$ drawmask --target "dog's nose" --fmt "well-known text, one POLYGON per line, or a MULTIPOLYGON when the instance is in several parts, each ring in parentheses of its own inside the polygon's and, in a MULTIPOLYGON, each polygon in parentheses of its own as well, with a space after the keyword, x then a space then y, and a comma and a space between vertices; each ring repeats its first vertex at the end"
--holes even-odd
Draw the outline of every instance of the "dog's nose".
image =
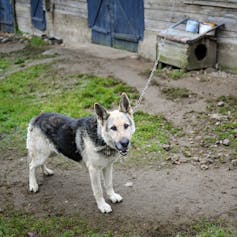
POLYGON ((129 140, 127 138, 123 138, 120 142, 120 143, 123 148, 127 148, 129 144, 129 140))

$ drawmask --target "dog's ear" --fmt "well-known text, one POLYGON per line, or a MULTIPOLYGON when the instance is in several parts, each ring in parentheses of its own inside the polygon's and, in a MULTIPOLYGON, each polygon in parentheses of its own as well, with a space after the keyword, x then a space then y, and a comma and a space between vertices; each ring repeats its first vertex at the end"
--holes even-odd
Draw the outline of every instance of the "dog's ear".
POLYGON ((97 103, 95 103, 94 108, 96 114, 98 118, 99 119, 103 121, 108 119, 109 115, 110 115, 104 107, 97 103))
POLYGON ((130 102, 127 95, 125 95, 127 94, 123 92, 121 96, 120 104, 119 107, 119 111, 122 112, 130 114, 131 116, 133 115, 133 111, 130 105, 130 102))

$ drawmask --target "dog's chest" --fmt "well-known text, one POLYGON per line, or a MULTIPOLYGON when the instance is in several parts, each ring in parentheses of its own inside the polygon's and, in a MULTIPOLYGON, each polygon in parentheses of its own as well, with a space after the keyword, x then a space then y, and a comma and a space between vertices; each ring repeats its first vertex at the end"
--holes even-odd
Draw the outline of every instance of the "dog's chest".
POLYGON ((106 145, 107 146, 96 147, 89 138, 85 143, 85 148, 83 154, 83 160, 87 165, 88 166, 92 165, 95 167, 104 168, 108 166, 108 165, 112 163, 116 160, 118 156, 118 152, 113 149, 112 149, 106 145))

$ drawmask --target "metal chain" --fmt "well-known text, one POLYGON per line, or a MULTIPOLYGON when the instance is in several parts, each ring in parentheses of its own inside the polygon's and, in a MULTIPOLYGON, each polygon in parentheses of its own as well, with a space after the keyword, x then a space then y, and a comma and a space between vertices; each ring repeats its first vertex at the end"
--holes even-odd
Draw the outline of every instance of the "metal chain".
MULTIPOLYGON (((143 90, 142 91, 138 100, 134 107, 134 113, 136 112, 142 101, 142 100, 144 97, 148 88, 149 87, 151 82, 153 78, 154 73, 156 70, 158 66, 160 58, 160 54, 158 51, 158 55, 156 60, 153 66, 152 70, 148 79, 143 90)), ((174 11, 176 4, 176 0, 173 0, 172 5, 170 16, 170 21, 174 15, 174 11)), ((167 28, 166 30, 168 30, 167 28)))
POLYGON ((154 72, 155 72, 157 68, 159 63, 160 56, 159 54, 153 66, 152 70, 146 83, 144 88, 141 93, 139 99, 138 99, 136 104, 135 105, 133 111, 134 109, 134 113, 136 112, 142 101, 142 100, 144 97, 148 88, 149 87, 151 82, 153 78, 154 72))

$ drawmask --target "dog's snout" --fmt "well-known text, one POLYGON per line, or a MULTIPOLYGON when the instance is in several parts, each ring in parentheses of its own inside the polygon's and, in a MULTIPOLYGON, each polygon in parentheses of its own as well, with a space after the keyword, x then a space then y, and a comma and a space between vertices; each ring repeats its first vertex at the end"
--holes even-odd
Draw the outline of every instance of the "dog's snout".
POLYGON ((120 143, 123 148, 127 148, 129 144, 129 140, 127 138, 123 138, 120 142, 120 143))

